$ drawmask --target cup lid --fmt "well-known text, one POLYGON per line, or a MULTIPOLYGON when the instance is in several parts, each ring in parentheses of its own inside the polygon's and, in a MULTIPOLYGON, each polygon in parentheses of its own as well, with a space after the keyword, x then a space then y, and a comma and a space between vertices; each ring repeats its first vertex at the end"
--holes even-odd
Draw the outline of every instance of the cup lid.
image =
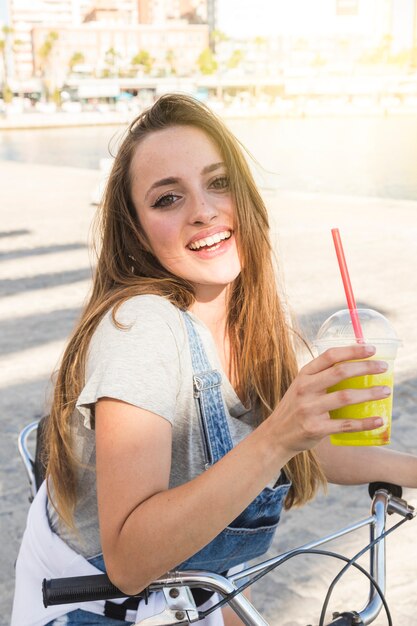
MULTIPOLYGON (((349 310, 343 309, 333 314, 323 323, 318 332, 314 344, 319 348, 325 345, 346 345, 357 342, 349 310)), ((400 345, 401 343, 391 323, 386 317, 374 310, 370 309, 356 309, 366 343, 391 344, 400 345)))

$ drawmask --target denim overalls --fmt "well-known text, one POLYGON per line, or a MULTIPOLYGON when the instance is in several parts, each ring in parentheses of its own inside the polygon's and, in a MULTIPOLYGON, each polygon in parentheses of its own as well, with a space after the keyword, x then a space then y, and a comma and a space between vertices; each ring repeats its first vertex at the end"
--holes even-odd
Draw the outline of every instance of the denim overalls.
MULTIPOLYGON (((266 487, 248 507, 225 529, 207 545, 189 559, 179 565, 174 569, 205 569, 219 573, 224 572, 232 567, 264 554, 269 548, 279 521, 284 501, 291 484, 282 471, 274 488, 266 487)), ((186 312, 182 312, 187 330, 193 370, 193 384, 205 454, 205 464, 206 470, 233 448, 233 444, 226 415, 226 411, 221 390, 221 374, 216 370, 212 369, 200 337, 190 317, 186 312)), ((102 555, 90 560, 98 568, 104 570, 102 555)))
MULTIPOLYGON (((284 501, 291 484, 282 472, 274 488, 266 487, 248 507, 224 530, 207 545, 188 560, 179 565, 175 569, 205 569, 219 573, 224 572, 232 567, 264 554, 269 548, 279 521, 284 501)), ((192 360, 194 395, 196 399, 206 459, 206 469, 215 463, 231 450, 233 446, 221 391, 221 374, 211 367, 201 340, 189 315, 183 311, 183 315, 187 330, 192 360)))
MULTIPOLYGON (((270 546, 279 520, 284 501, 291 484, 282 472, 274 488, 266 487, 248 507, 224 530, 207 545, 188 560, 178 565, 176 570, 203 569, 219 573, 225 572, 234 566, 241 564, 265 553, 270 546)), ((218 371, 212 369, 200 337, 195 328, 190 316, 186 312, 182 312, 187 330, 192 362, 194 395, 197 405, 205 454, 205 464, 206 470, 232 449, 233 445, 221 391, 221 376, 218 371)), ((70 625, 92 623, 91 614, 81 610, 71 613, 70 625)), ((99 569, 106 572, 103 555, 101 554, 88 560, 99 569)), ((115 620, 109 617, 104 622, 110 626, 116 625, 123 616, 115 620)), ((112 602, 106 601, 106 615, 111 615, 112 602)), ((56 626, 54 622, 46 626, 56 626)), ((137 598, 136 606, 140 603, 137 598)), ((127 601, 132 602, 132 598, 127 601)))

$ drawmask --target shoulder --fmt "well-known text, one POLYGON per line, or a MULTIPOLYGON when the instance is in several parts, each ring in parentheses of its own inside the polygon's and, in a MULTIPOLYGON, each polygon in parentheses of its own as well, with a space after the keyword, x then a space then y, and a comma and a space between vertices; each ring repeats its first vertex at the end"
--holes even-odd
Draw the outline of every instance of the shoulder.
POLYGON ((181 317, 181 311, 166 298, 162 296, 146 294, 133 297, 125 301, 120 307, 117 314, 124 318, 130 318, 132 322, 139 317, 152 315, 171 323, 178 323, 181 317))
POLYGON ((177 399, 182 382, 186 352, 181 311, 163 297, 143 295, 134 297, 124 302, 115 310, 108 311, 97 328, 90 343, 87 357, 85 375, 85 385, 77 402, 77 407, 88 420, 90 416, 90 408, 100 397, 110 397, 147 410, 162 416, 172 423, 175 414, 177 399))
POLYGON ((174 332, 179 331, 183 326, 182 314, 180 310, 164 297, 155 295, 138 295, 127 300, 118 307, 114 308, 107 312, 100 324, 104 326, 110 325, 120 330, 131 330, 137 327, 144 327, 150 329, 154 327, 168 326, 174 332))
POLYGON ((181 311, 164 297, 153 295, 140 295, 128 299, 119 306, 108 311, 99 324, 92 339, 91 347, 92 351, 106 349, 110 350, 124 345, 126 350, 134 350, 141 346, 142 350, 146 346, 165 346, 166 350, 178 352, 183 350, 186 337, 185 325, 181 311))

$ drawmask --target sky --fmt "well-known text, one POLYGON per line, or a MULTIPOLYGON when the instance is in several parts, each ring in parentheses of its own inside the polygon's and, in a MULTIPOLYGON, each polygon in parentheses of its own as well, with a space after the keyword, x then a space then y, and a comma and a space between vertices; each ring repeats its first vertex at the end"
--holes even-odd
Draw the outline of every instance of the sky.
MULTIPOLYGON (((229 36, 242 37, 249 37, 286 34, 301 36, 305 35, 358 34, 366 34, 374 29, 379 31, 387 29, 385 25, 389 19, 391 0, 358 0, 358 16, 336 16, 336 0, 218 0, 218 28, 229 36)), ((395 37, 409 39, 412 31, 412 20, 414 0, 392 0, 392 11, 395 24, 395 37)))
POLYGON ((0 21, 5 21, 6 16, 7 14, 6 8, 6 4, 7 0, 0 0, 0 21))
MULTIPOLYGON (((327 32, 333 26, 336 0, 285 0, 218 0, 218 17, 219 29, 230 35, 240 35, 247 36, 279 34, 283 32, 287 34, 300 33, 315 33, 327 32)), ((360 0, 363 8, 366 4, 373 5, 374 0, 360 0)))
MULTIPOLYGON (((391 0, 359 0, 357 4, 360 8, 358 17, 335 17, 336 0, 218 0, 218 29, 233 37, 250 37, 286 34, 300 36, 338 33, 346 34, 353 33, 365 33, 374 25, 376 20, 384 20, 391 0)), ((393 22, 393 29, 396 40, 408 42, 412 33, 412 20, 414 0, 392 0, 393 22)), ((0 21, 5 21, 7 0, 0 0, 0 21)))

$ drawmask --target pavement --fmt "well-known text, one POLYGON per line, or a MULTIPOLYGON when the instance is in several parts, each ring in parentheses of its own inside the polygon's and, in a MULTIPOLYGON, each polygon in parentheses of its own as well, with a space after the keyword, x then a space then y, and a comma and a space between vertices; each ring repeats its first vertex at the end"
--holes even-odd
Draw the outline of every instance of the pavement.
MULTIPOLYGON (((16 440, 21 427, 45 413, 51 389, 50 379, 89 290, 92 258, 89 242, 90 229, 95 210, 90 201, 101 177, 98 171, 7 162, 2 162, 0 252, 0 412, 2 435, 0 439, 0 626, 9 624, 13 588, 14 564, 28 511, 28 483, 17 451, 16 440)), ((417 202, 375 198, 332 196, 265 190, 265 198, 270 209, 273 237, 283 289, 306 337, 310 339, 327 316, 344 306, 344 297, 329 228, 340 227, 358 305, 379 310, 391 320, 403 342, 397 361, 392 447, 417 454, 417 429, 414 417, 417 388, 417 243, 417 202)), ((333 574, 341 568, 328 559, 308 556, 296 559, 276 570, 254 588, 255 604, 272 626, 303 626, 307 623, 317 623, 322 603, 333 574)), ((321 494, 313 503, 284 515, 270 555, 304 543, 367 516, 370 502, 365 487, 330 486, 327 496, 321 494)), ((415 537, 417 520, 406 524, 388 539, 387 598, 395 625, 410 626, 416 623, 417 566, 415 537)), ((367 585, 356 576, 349 575, 337 586, 332 609, 362 608, 367 596, 367 585)), ((361 530, 358 535, 339 540, 332 548, 352 556, 364 545, 365 537, 361 530)), ((413 501, 417 499, 417 490, 405 490, 405 495, 413 501)), ((374 624, 381 626, 387 624, 382 614, 374 624)))

